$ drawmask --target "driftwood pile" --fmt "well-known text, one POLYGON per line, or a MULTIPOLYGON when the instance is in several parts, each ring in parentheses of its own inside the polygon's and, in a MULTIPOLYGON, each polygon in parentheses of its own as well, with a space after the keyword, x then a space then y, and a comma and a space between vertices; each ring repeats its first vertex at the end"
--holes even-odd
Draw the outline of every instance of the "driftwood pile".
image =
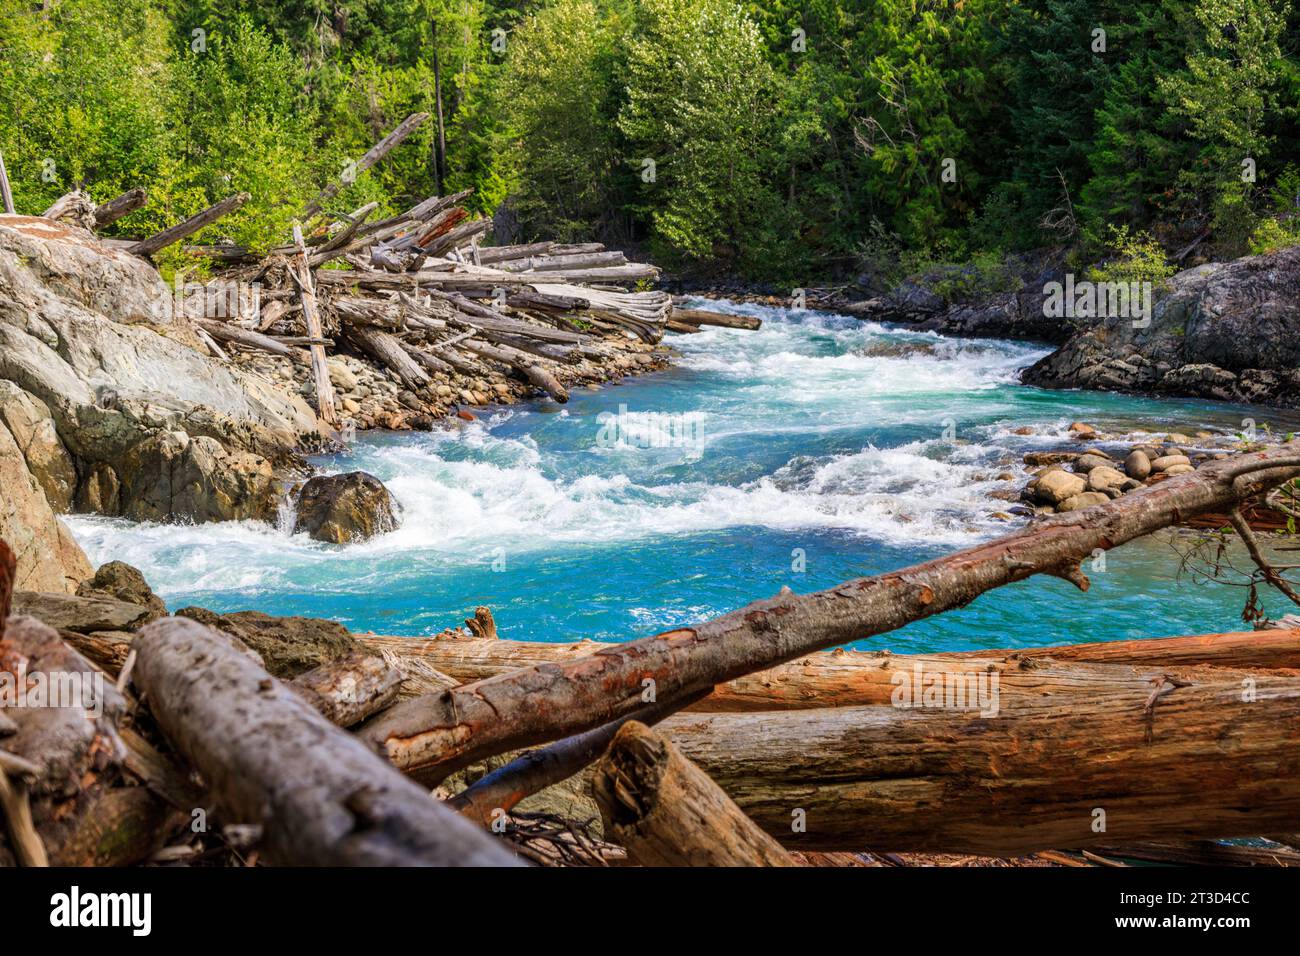
MULTIPOLYGON (((330 210, 332 201, 359 174, 378 163, 429 117, 421 112, 408 117, 349 170, 300 210, 291 241, 261 257, 233 243, 183 247, 190 256, 206 262, 207 281, 178 290, 201 339, 215 358, 244 360, 294 383, 330 427, 409 427, 413 419, 444 414, 453 406, 517 400, 535 391, 565 403, 569 384, 597 382, 664 364, 664 350, 657 347, 667 329, 694 332, 703 324, 753 328, 757 321, 674 307, 671 295, 645 287, 659 276, 657 267, 633 262, 598 243, 568 244, 547 241, 518 245, 484 246, 493 220, 473 217, 461 204, 470 191, 424 199, 397 215, 378 218, 376 202, 346 212, 330 210), (379 373, 380 387, 365 383, 357 398, 337 394, 356 376, 329 364, 330 353, 361 359, 379 373)), ((153 257, 240 208, 250 197, 240 192, 155 235, 139 240, 107 240, 137 256, 153 257)), ((95 230, 145 204, 145 191, 137 189, 98 207, 79 189, 62 197, 42 214, 95 230)))
MULTIPOLYGON (((1300 473, 1300 442, 1213 463, 1089 509, 1038 518, 1016 533, 930 562, 801 596, 787 591, 719 618, 623 644, 560 645, 500 640, 485 609, 466 622, 470 633, 427 640, 347 636, 335 658, 305 671, 285 672, 258 635, 277 619, 187 611, 184 618, 96 597, 94 623, 77 624, 61 611, 74 597, 19 594, 14 605, 46 616, 11 615, 0 637, 0 678, 100 674, 95 712, 5 706, 0 712, 0 803, 7 832, 0 859, 22 863, 204 862, 218 851, 246 863, 504 865, 518 861, 714 865, 881 865, 913 852, 972 854, 1078 865, 1124 858, 1204 862, 1295 863, 1300 829, 1300 630, 914 656, 826 650, 968 604, 989 590, 1046 572, 1088 590, 1083 561, 1141 536, 1211 513, 1232 513, 1300 473), (577 779, 604 827, 598 836, 581 819, 557 831, 524 802, 577 779), (1206 840, 1262 836, 1267 846, 1227 847, 1206 840), (486 760, 496 768, 468 783, 459 772, 486 760)), ((9 554, 0 546, 0 605, 7 605, 9 554)))

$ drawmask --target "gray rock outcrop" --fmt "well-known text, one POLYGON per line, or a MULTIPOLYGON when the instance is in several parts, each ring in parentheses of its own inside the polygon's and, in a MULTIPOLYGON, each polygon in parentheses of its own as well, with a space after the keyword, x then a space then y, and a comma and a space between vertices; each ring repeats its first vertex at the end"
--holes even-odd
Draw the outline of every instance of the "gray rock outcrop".
POLYGON ((1203 265, 1177 274, 1168 281, 1168 290, 1158 294, 1148 325, 1130 318, 1097 319, 1079 328, 1060 348, 1024 371, 1024 383, 1051 388, 1082 388, 1179 395, 1226 401, 1294 407, 1300 405, 1300 246, 1263 255, 1203 265))

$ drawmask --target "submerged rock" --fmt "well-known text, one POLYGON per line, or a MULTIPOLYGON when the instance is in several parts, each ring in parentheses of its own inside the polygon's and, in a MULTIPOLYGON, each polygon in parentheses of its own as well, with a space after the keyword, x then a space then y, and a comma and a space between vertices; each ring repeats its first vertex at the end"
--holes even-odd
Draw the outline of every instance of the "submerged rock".
POLYGON ((314 477, 304 484, 298 499, 294 533, 305 532, 316 540, 339 544, 362 541, 397 528, 397 504, 385 486, 374 476, 359 471, 340 475, 314 477))

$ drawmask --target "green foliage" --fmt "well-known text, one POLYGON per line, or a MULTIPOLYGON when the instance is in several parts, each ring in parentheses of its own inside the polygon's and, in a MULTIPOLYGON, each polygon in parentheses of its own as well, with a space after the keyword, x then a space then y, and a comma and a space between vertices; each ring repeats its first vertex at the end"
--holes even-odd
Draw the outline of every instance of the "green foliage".
POLYGON ((1260 223, 1251 236, 1249 242, 1249 250, 1252 255, 1261 255, 1300 244, 1300 225, 1295 219, 1284 221, 1273 218, 1265 218, 1260 223))
POLYGON ((736 259, 757 253, 764 244, 762 213, 778 203, 765 177, 764 153, 773 133, 774 73, 765 58, 758 30, 730 0, 643 0, 632 40, 627 47, 627 95, 618 116, 618 127, 627 140, 626 161, 634 164, 641 181, 631 208, 648 222, 652 242, 663 254, 692 261, 709 258, 736 259))
POLYGON ((960 298, 1006 287, 998 256, 1051 244, 1073 246, 1072 262, 1119 245, 1103 272, 1167 270, 1153 235, 1178 248, 1209 231, 1200 252, 1221 255, 1289 243, 1300 208, 1300 169, 1283 161, 1300 153, 1300 11, 1288 0, 596 0, 46 0, 0 0, 0 139, 20 210, 34 213, 79 184, 102 202, 135 185, 149 189, 150 204, 112 228, 121 236, 160 229, 237 190, 253 200, 195 240, 231 239, 259 248, 284 241, 293 212, 411 112, 444 113, 445 156, 433 119, 330 202, 338 214, 373 200, 390 213, 436 192, 472 188, 476 212, 512 211, 526 237, 641 244, 667 265, 737 273, 800 285, 864 270, 880 285, 927 273, 944 295, 960 298))
POLYGON ((1088 271, 1087 277, 1090 281, 1116 283, 1147 282, 1161 285, 1177 271, 1170 264, 1160 243, 1146 232, 1131 232, 1127 225, 1109 228, 1108 244, 1112 254, 1107 260, 1088 271))

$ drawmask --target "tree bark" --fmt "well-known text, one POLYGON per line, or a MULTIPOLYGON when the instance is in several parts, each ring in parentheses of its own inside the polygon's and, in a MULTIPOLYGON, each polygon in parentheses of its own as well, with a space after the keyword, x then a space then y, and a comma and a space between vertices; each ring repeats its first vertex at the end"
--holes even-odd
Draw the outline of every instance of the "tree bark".
POLYGON ((314 708, 336 726, 351 727, 388 706, 397 699, 402 683, 402 673, 388 665, 380 656, 357 652, 337 661, 328 662, 297 676, 289 685, 303 695, 314 708))
POLYGON ((671 321, 697 326, 706 325, 748 330, 756 330, 761 328, 762 323, 760 319, 754 317, 733 315, 702 310, 674 307, 670 315, 671 321))
POLYGON ((595 769, 591 788, 604 820, 606 837, 624 846, 631 861, 644 866, 794 866, 798 865, 778 842, 755 825, 708 776, 696 767, 670 742, 639 722, 624 723, 595 769))
POLYGON ((893 630, 907 623, 968 604, 984 592, 1046 571, 1088 588, 1079 563, 1098 549, 1107 550, 1201 512, 1226 509, 1300 473, 1299 447, 1294 443, 1272 450, 1211 463, 1193 472, 1084 510, 1040 519, 1018 532, 924 564, 805 595, 783 593, 713 620, 609 648, 564 664, 535 667, 399 704, 373 719, 358 732, 402 769, 434 782, 477 759, 582 732, 627 715, 641 705, 642 691, 649 681, 660 702, 681 701, 721 683, 829 647, 893 630))
POLYGON ((173 746, 210 783, 213 797, 227 821, 262 825, 267 859, 283 865, 355 866, 360 865, 515 865, 515 857, 486 833, 438 805, 427 792, 403 778, 349 734, 333 726, 287 686, 272 678, 225 635, 183 618, 165 618, 144 628, 135 641, 139 656, 134 678, 146 695, 152 713, 173 746))
POLYGON ((1300 679, 1261 672, 1248 689, 1239 678, 1223 679, 1217 669, 1206 669, 1202 678, 1003 707, 994 718, 950 709, 835 708, 783 713, 680 715, 665 720, 660 730, 735 800, 743 811, 789 848, 821 850, 952 851, 1007 856, 1054 848, 1112 845, 1144 840, 1242 837, 1283 830, 1300 816, 1300 679))

